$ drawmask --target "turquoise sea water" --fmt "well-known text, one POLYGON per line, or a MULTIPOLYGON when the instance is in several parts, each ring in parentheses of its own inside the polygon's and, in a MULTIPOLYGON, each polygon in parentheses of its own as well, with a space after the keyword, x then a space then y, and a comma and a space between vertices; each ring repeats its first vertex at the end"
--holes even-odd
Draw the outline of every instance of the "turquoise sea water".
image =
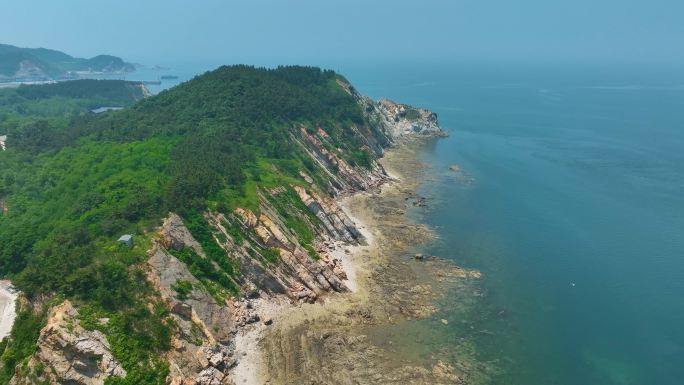
MULTIPOLYGON (((358 69, 345 71, 360 90, 374 97, 383 96, 435 110, 451 136, 427 146, 422 158, 429 166, 420 192, 430 199, 430 210, 417 213, 417 219, 437 227, 441 239, 428 247, 428 253, 453 259, 457 264, 484 272, 480 310, 475 319, 450 322, 450 334, 473 337, 481 360, 494 362, 505 371, 494 380, 494 384, 589 385, 684 384, 684 76, 669 72, 635 69, 463 67, 442 65, 437 67, 396 67, 382 73, 358 69), (460 165, 461 173, 448 170, 451 164, 460 165)), ((440 316, 457 318, 464 315, 447 311, 440 316)))

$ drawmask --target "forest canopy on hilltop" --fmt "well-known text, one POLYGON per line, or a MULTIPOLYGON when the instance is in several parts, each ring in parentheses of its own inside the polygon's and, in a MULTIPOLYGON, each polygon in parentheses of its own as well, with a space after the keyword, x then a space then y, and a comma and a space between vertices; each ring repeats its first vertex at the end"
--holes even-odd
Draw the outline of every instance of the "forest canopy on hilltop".
MULTIPOLYGON (((222 211, 240 205, 258 210, 257 187, 292 183, 299 170, 316 171, 309 156, 293 141, 298 127, 325 127, 334 146, 341 149, 352 165, 367 166, 368 154, 350 127, 354 124, 364 124, 364 116, 354 98, 338 86, 339 74, 308 67, 257 68, 248 66, 224 66, 155 96, 131 104, 137 97, 125 83, 97 82, 69 82, 51 86, 27 87, 0 93, 0 135, 8 134, 7 151, 0 151, 0 203, 7 211, 0 215, 0 269, 30 298, 41 296, 72 299, 89 308, 118 315, 121 327, 108 332, 118 336, 114 348, 127 352, 123 360, 129 373, 125 383, 156 384, 164 377, 164 368, 154 362, 158 352, 169 348, 169 325, 165 325, 163 314, 153 314, 146 304, 150 289, 139 266, 145 259, 146 237, 131 250, 117 246, 116 238, 123 233, 149 234, 169 211, 181 213, 201 240, 203 232, 197 214, 209 207, 222 211), (86 112, 95 105, 131 105, 125 109, 96 115, 86 112)), ((12 342, 0 345, 4 368, 0 369, 0 383, 7 381, 14 366, 32 354, 41 321, 16 323, 12 342)), ((221 267, 226 274, 238 274, 239 269, 226 265, 221 267)), ((19 314, 29 320, 35 315, 19 314)))

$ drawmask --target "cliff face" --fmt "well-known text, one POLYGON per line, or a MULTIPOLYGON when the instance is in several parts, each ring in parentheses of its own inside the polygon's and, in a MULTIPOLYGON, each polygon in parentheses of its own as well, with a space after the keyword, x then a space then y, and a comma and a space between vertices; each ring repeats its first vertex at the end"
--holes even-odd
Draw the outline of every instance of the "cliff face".
POLYGON ((377 138, 369 138, 376 140, 381 146, 391 144, 405 135, 431 135, 442 136, 446 133, 440 128, 436 114, 425 109, 397 103, 387 99, 374 100, 357 92, 353 86, 339 79, 338 84, 349 94, 355 98, 367 117, 373 130, 372 133, 377 138))
MULTIPOLYGON (((242 309, 231 301, 220 302, 213 298, 193 275, 185 264, 170 254, 174 250, 190 248, 206 259, 204 251, 184 225, 180 217, 171 213, 159 230, 158 238, 150 252, 148 280, 152 282, 169 308, 171 316, 177 325, 177 329, 172 341, 172 350, 166 354, 170 371, 169 382, 175 384, 207 384, 222 383, 229 369, 235 365, 234 347, 231 343, 231 338, 240 320, 237 315, 242 309), (180 294, 180 282, 187 282, 191 288, 188 293, 180 294)), ((255 316, 243 311, 243 316, 251 319, 255 316)))
MULTIPOLYGON (((328 293, 349 291, 344 282, 346 278, 338 260, 331 258, 324 253, 325 248, 320 244, 320 260, 314 260, 290 229, 284 225, 284 219, 269 201, 279 194, 285 194, 285 189, 263 192, 260 216, 247 209, 238 208, 228 215, 211 212, 205 213, 205 218, 214 230, 214 238, 231 260, 239 261, 242 275, 235 279, 245 297, 241 299, 226 298, 219 300, 211 296, 183 262, 173 256, 173 252, 191 249, 202 258, 207 258, 206 253, 185 226, 178 215, 171 213, 166 219, 150 252, 148 277, 161 295, 178 327, 167 359, 170 364, 170 383, 179 385, 210 384, 225 384, 237 360, 233 338, 240 328, 254 322, 265 321, 253 308, 251 300, 255 298, 287 297, 292 301, 312 302, 328 293), (268 265, 263 264, 265 250, 278 256, 279 261, 268 265), (245 231, 246 239, 238 239, 228 232, 237 226, 245 231), (187 293, 182 294, 179 288, 183 281, 193 288, 187 293)), ((354 243, 364 241, 353 223, 331 199, 308 194, 304 188, 297 187, 298 197, 325 225, 320 225, 321 239, 327 241, 340 240, 354 243)))
MULTIPOLYGON (((20 371, 9 384, 15 385, 44 384, 103 385, 106 379, 114 376, 125 377, 126 372, 112 354, 105 335, 98 330, 86 330, 80 324, 77 311, 68 300, 52 309, 49 314, 46 326, 41 330, 38 342, 38 351, 28 362, 29 371, 20 371)), ((107 322, 106 319, 99 322, 107 322)))
MULTIPOLYGON (((231 260, 238 261, 242 272, 235 280, 245 298, 238 300, 228 299, 219 304, 203 291, 194 288, 186 299, 180 300, 173 288, 184 280, 192 283, 195 288, 201 287, 184 264, 172 256, 168 249, 181 250, 188 247, 203 255, 201 247, 184 226, 180 217, 171 213, 160 230, 160 241, 155 244, 150 261, 151 272, 150 277, 164 297, 181 329, 174 339, 174 350, 169 354, 172 384, 228 384, 232 368, 240 358, 236 356, 232 338, 242 326, 264 320, 253 310, 252 300, 256 298, 288 297, 291 301, 313 302, 332 293, 349 291, 341 261, 328 254, 333 244, 353 245, 365 243, 365 239, 355 224, 336 203, 332 195, 372 189, 390 179, 379 163, 373 161, 368 168, 351 166, 343 157, 341 151, 330 145, 329 136, 321 126, 312 133, 300 126, 292 139, 301 146, 324 172, 329 183, 327 191, 322 191, 304 170, 299 171, 303 184, 260 190, 259 214, 241 206, 226 214, 207 211, 204 216, 213 230, 214 238, 231 260), (298 234, 286 225, 288 216, 298 216, 315 234, 313 250, 304 245, 298 234), (278 257, 276 262, 265 263, 267 253, 278 257), (192 337, 193 326, 203 332, 192 337), (237 238, 234 234, 237 227, 244 236, 237 238)), ((345 89, 357 98, 358 103, 364 108, 374 126, 355 127, 356 132, 373 152, 379 153, 405 135, 441 135, 435 114, 423 109, 418 109, 384 100, 376 102, 355 92, 349 85, 345 89)))
MULTIPOLYGON (((258 208, 237 207, 227 210, 210 209, 202 213, 203 223, 209 230, 212 249, 219 246, 221 258, 212 257, 206 244, 194 236, 179 215, 170 213, 158 230, 148 254, 147 277, 166 306, 175 326, 170 349, 163 358, 170 365, 167 383, 177 385, 231 384, 231 372, 240 358, 235 351, 234 338, 240 328, 254 322, 270 322, 255 310, 254 301, 280 298, 292 302, 314 302, 326 296, 349 291, 348 278, 340 260, 330 252, 333 246, 365 244, 365 239, 355 224, 336 203, 333 196, 376 188, 390 178, 380 164, 371 158, 366 166, 350 161, 345 149, 336 147, 325 127, 294 126, 290 138, 308 157, 314 166, 309 170, 298 170, 299 178, 275 187, 257 187, 258 208), (216 287, 215 283, 197 275, 188 257, 215 267, 228 260, 237 270, 228 278, 240 294, 235 297, 216 287)), ((68 301, 51 311, 49 324, 41 333, 38 353, 31 358, 34 365, 52 369, 43 377, 53 383, 102 384, 107 377, 127 375, 112 356, 105 337, 99 332, 85 330, 78 325, 77 311, 68 301)), ((364 112, 367 123, 351 127, 363 150, 378 157, 386 148, 407 135, 441 135, 436 115, 428 111, 384 100, 376 102, 358 93, 346 82, 338 80, 338 84, 355 99, 364 112)), ((12 384, 28 384, 32 382, 17 375, 12 384)))

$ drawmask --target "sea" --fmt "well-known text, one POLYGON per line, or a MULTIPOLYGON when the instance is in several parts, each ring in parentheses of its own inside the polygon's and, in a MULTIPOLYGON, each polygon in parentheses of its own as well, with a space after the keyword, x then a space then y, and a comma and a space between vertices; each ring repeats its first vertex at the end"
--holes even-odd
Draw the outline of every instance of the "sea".
POLYGON ((470 317, 475 319, 451 322, 448 341, 472 338, 479 360, 497 365, 501 372, 491 377, 491 384, 548 385, 673 385, 684 383, 684 73, 666 69, 619 66, 464 64, 424 66, 418 64, 393 67, 388 71, 347 73, 361 91, 375 97, 385 97, 434 110, 450 136, 427 145, 421 157, 427 168, 420 193, 428 198, 428 209, 414 213, 415 219, 433 226, 440 238, 426 247, 424 253, 452 259, 456 264, 483 272, 478 311, 463 314, 447 309, 435 317, 451 318, 470 317), (458 173, 448 169, 457 164, 458 173))
MULTIPOLYGON (((424 253, 450 259, 457 265, 481 271, 475 306, 466 311, 458 305, 465 293, 455 292, 434 319, 414 322, 415 331, 435 324, 435 319, 449 319, 449 324, 440 329, 439 344, 452 348, 457 356, 464 340, 470 341, 476 360, 489 364, 485 382, 497 385, 676 385, 684 384, 684 72, 662 66, 498 63, 413 63, 338 64, 329 67, 342 72, 362 93, 423 107, 436 112, 449 137, 428 143, 420 156, 426 168, 419 193, 427 198, 428 206, 411 212, 413 220, 431 225, 439 238, 420 249, 424 253)), ((213 67, 196 65, 164 71, 179 74, 180 78, 157 87, 159 91, 213 67)), ((158 73, 150 69, 132 76, 142 79, 158 73)))

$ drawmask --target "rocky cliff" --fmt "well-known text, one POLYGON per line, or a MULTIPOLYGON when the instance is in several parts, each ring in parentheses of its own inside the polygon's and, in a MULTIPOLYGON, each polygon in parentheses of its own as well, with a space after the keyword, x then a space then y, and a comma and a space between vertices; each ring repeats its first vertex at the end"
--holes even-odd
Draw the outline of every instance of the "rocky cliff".
MULTIPOLYGON (((205 253, 176 214, 169 214, 160 230, 149 260, 150 278, 165 299, 180 328, 174 340, 174 350, 169 353, 172 384, 230 384, 231 371, 241 357, 236 357, 232 337, 246 324, 268 320, 256 313, 252 304, 256 298, 286 297, 293 301, 312 302, 332 293, 349 291, 346 283, 347 275, 340 261, 327 253, 336 244, 352 245, 365 243, 365 239, 355 224, 335 202, 333 195, 371 189, 390 179, 379 163, 373 161, 368 168, 351 166, 344 158, 340 150, 331 145, 330 137, 322 126, 312 131, 300 125, 293 134, 293 138, 323 171, 327 185, 319 186, 305 170, 300 170, 301 183, 259 190, 259 213, 239 206, 229 213, 207 212, 203 215, 212 228, 214 238, 231 260, 238 261, 241 271, 239 278, 234 278, 242 293, 242 298, 218 302, 202 289, 202 285, 170 251, 190 248, 205 259, 205 253), (285 225, 292 216, 296 217, 315 233, 314 243, 306 246, 297 231, 285 225), (175 288, 182 281, 191 283, 193 290, 181 300, 175 288), (277 255, 276 261, 267 262, 272 255, 277 255)), ((441 135, 436 116, 431 112, 384 100, 377 102, 359 94, 349 84, 341 83, 344 89, 353 95, 364 109, 374 126, 359 126, 354 129, 372 151, 379 153, 405 135, 441 135)))
MULTIPOLYGON (((51 309, 48 317, 46 326, 41 330, 37 345, 39 351, 28 361, 28 370, 18 370, 17 375, 11 380, 10 385, 64 384, 83 385, 103 385, 106 379, 113 377, 126 377, 126 372, 112 354, 106 337, 102 332, 95 330, 86 330, 80 324, 78 313, 70 301, 66 301, 51 309)), ((104 323, 108 320, 104 319, 99 321, 104 323)))
POLYGON ((187 265, 171 255, 171 250, 181 250, 191 248, 202 257, 207 258, 203 250, 184 225, 180 217, 171 213, 160 229, 156 240, 150 252, 148 279, 153 283, 166 303, 177 326, 176 333, 173 338, 171 351, 167 354, 170 370, 169 382, 173 384, 222 384, 228 371, 235 364, 234 349, 230 338, 235 332, 235 325, 257 317, 246 309, 240 307, 240 303, 231 301, 220 302, 213 298, 202 286, 198 279, 189 271, 187 265), (181 294, 179 287, 180 282, 186 282, 191 289, 187 293, 181 294))
MULTIPOLYGON (((295 124, 289 134, 293 144, 304 153, 312 164, 311 168, 298 170, 298 178, 289 178, 275 186, 264 184, 256 188, 257 206, 210 208, 201 213, 201 221, 209 235, 201 239, 190 231, 191 226, 177 214, 169 213, 152 239, 145 268, 147 276, 167 310, 174 326, 170 350, 162 358, 169 366, 168 385, 231 384, 231 372, 240 358, 235 350, 234 340, 241 327, 256 322, 270 322, 254 306, 256 300, 283 299, 292 303, 318 301, 327 296, 349 291, 347 272, 331 250, 342 245, 359 245, 366 241, 354 222, 336 203, 334 196, 376 188, 391 178, 375 159, 405 135, 441 135, 436 115, 426 110, 395 103, 388 100, 374 101, 360 94, 344 80, 336 80, 342 89, 354 98, 365 115, 364 123, 352 124, 351 128, 363 152, 373 155, 366 164, 350 161, 349 150, 333 140, 323 125, 295 124), (199 273, 198 265, 221 271, 223 281, 220 285, 199 273)), ((111 354, 106 337, 100 332, 80 327, 77 309, 68 300, 51 310, 47 326, 41 332, 38 351, 30 360, 34 375, 16 375, 11 384, 33 384, 43 380, 53 384, 103 384, 108 377, 126 377, 126 372, 111 354)))
POLYGON ((367 118, 370 123, 370 127, 374 128, 373 133, 377 138, 368 138, 377 140, 379 135, 380 137, 378 142, 382 145, 392 144, 403 136, 408 135, 431 135, 442 136, 446 134, 439 126, 437 115, 433 112, 429 111, 425 109, 397 103, 387 99, 381 99, 377 101, 359 93, 353 86, 342 80, 338 80, 338 84, 349 94, 353 96, 364 112, 367 118))

